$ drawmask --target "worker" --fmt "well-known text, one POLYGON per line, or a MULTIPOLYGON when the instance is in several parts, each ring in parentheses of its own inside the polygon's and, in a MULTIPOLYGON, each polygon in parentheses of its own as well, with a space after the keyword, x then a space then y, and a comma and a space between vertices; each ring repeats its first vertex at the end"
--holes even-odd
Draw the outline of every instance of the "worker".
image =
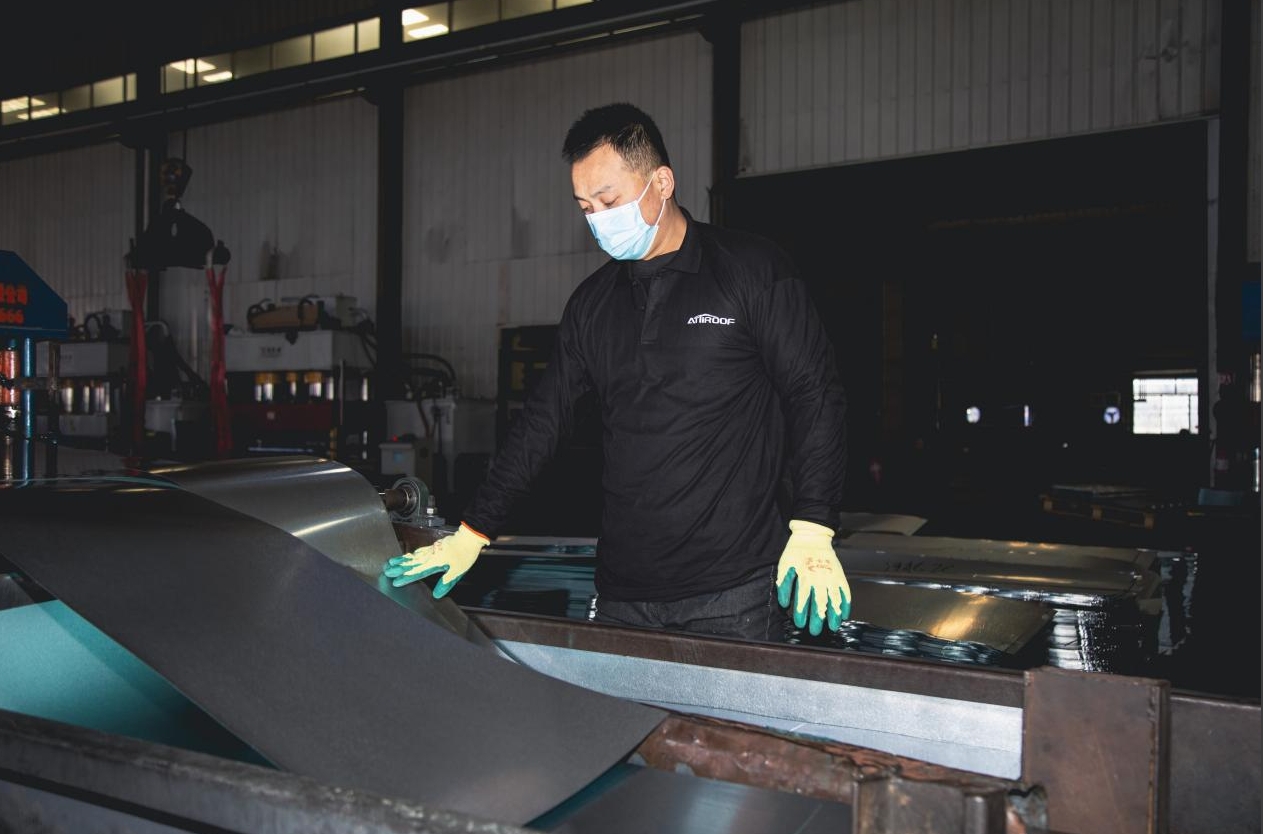
POLYGON ((840 510, 845 462, 845 399, 830 342, 805 287, 786 254, 768 239, 698 221, 676 201, 676 177, 658 128, 649 116, 631 104, 617 103, 586 110, 564 139, 563 156, 569 162, 574 196, 599 246, 612 258, 580 283, 565 305, 550 362, 512 426, 454 534, 390 561, 383 570, 397 587, 441 572, 432 594, 441 598, 467 572, 567 436, 579 397, 594 390, 603 424, 603 508, 596 557, 594 621, 775 642, 786 637, 789 605, 796 626, 818 636, 824 625, 835 631, 849 615, 851 590, 832 544, 840 510))

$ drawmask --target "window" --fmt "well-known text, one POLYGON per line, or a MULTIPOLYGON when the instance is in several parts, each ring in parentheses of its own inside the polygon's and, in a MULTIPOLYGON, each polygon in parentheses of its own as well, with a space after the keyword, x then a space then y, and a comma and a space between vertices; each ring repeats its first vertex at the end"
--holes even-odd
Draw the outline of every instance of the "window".
POLYGON ((401 24, 403 28, 405 42, 418 40, 446 34, 449 30, 448 3, 443 3, 404 9, 401 13, 401 24))
POLYGON ((61 112, 65 113, 90 109, 92 105, 92 85, 83 85, 62 92, 60 97, 61 105, 61 112))
POLYGON ((357 23, 357 52, 363 52, 378 49, 380 44, 380 18, 373 18, 368 20, 357 23))
POLYGON ((279 69, 311 63, 312 56, 312 36, 301 36, 274 43, 272 49, 272 69, 279 69))
POLYGON ((503 0, 501 7, 502 17, 506 19, 552 11, 552 0, 503 0))
POLYGON ((1163 435, 1168 434, 1199 433, 1198 404, 1198 382, 1195 376, 1189 375, 1172 376, 1137 377, 1132 380, 1133 396, 1133 434, 1163 435))
POLYGON ((32 120, 45 118, 61 113, 60 98, 58 93, 47 93, 31 97, 31 105, 28 118, 32 120))
MULTIPOLYGON (((379 49, 382 35, 381 18, 369 19, 265 45, 244 48, 228 53, 172 61, 161 68, 160 92, 173 93, 272 71, 379 49)), ((402 41, 409 42, 447 34, 451 30, 472 28, 504 20, 585 4, 594 0, 451 0, 401 9, 402 41)), ((134 101, 137 96, 137 73, 96 81, 56 93, 29 95, 0 100, 0 126, 18 124, 70 112, 134 101)))
POLYGON ((452 5, 452 22, 451 29, 456 30, 463 30, 496 22, 499 18, 499 5, 497 0, 455 0, 452 5))
POLYGON ((316 62, 355 54, 355 23, 315 33, 314 49, 316 62))
POLYGON ((125 98, 125 88, 123 76, 96 82, 92 85, 92 96, 93 106, 104 106, 123 102, 125 98))
POLYGON ((266 72, 271 69, 271 45, 262 46, 234 51, 233 59, 234 77, 239 78, 266 72))
POLYGON ((232 78, 230 54, 223 54, 193 59, 189 58, 169 63, 163 69, 163 84, 162 89, 164 93, 175 92, 201 85, 218 83, 232 78))

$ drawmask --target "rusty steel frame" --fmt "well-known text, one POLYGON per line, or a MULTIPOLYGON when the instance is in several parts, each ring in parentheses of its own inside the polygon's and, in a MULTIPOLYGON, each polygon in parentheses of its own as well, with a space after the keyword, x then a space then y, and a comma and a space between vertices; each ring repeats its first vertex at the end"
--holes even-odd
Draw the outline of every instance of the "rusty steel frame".
MULTIPOLYGON (((470 618, 495 640, 521 642, 815 680, 1022 708, 1025 721, 1033 693, 1038 693, 1032 716, 1037 722, 1054 720, 1039 705, 1049 703, 1049 687, 1072 680, 1098 687, 1100 694, 1068 705, 1058 724, 1068 734, 1088 721, 1114 730, 1120 750, 1143 756, 1152 780, 1133 778, 1126 792, 1047 796, 1048 786, 1028 779, 1011 781, 944 767, 865 748, 784 735, 708 717, 673 715, 637 751, 651 767, 678 768, 753 785, 856 803, 856 832, 875 834, 907 828, 911 820, 892 811, 892 796, 935 817, 942 830, 976 834, 1032 832, 1048 827, 1047 812, 1059 801, 1079 803, 1079 818, 1107 818, 1124 805, 1143 808, 1155 834, 1257 834, 1260 830, 1260 785, 1263 774, 1260 703, 1175 690, 1165 692, 1166 707, 1144 708, 1140 719, 1133 712, 1167 687, 1149 679, 1047 668, 1030 671, 973 668, 907 658, 891 658, 813 647, 750 643, 684 634, 612 628, 564 619, 469 609, 470 618), (1004 828, 995 828, 993 802, 1003 792, 1004 828), (890 783, 865 792, 869 805, 863 808, 859 787, 883 780, 890 783), (947 793, 928 786, 955 785, 947 793)), ((1082 751, 1060 750, 1061 766, 1102 782, 1115 778, 1105 762, 1088 760, 1082 751)), ((1058 765, 1037 745, 1023 744, 1023 774, 1049 774, 1058 765)), ((1056 828, 1066 834, 1088 834, 1088 829, 1056 828)))

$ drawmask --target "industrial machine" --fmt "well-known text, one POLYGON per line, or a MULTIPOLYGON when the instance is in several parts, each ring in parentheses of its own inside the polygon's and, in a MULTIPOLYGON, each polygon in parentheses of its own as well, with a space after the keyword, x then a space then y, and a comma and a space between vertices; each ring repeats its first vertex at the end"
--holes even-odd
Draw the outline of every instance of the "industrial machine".
POLYGON ((372 391, 375 344, 365 323, 351 327, 355 299, 339 295, 336 299, 299 299, 290 304, 262 306, 248 317, 261 331, 231 332, 224 338, 225 363, 233 437, 236 455, 310 454, 323 455, 364 466, 367 461, 375 465, 375 443, 381 438, 382 410, 372 391))
POLYGON ((424 582, 394 589, 379 573, 385 559, 453 531, 421 520, 424 489, 412 482, 379 489, 345 464, 313 456, 274 456, 133 468, 77 470, 65 458, 61 475, 0 487, 0 821, 20 820, 50 831, 168 830, 421 832, 494 831, 935 832, 1258 831, 1260 705, 1175 692, 1161 680, 1047 664, 1056 610, 1129 608, 1151 602, 1159 553, 918 537, 916 519, 851 514, 835 545, 853 565, 856 596, 847 644, 756 643, 591 624, 570 609, 585 602, 591 540, 501 537, 448 598, 433 600, 424 582), (526 603, 560 587, 567 597, 562 613, 529 611, 526 603), (473 604, 449 598, 481 589, 489 596, 473 604))
MULTIPOLYGON (((58 430, 63 436, 104 445, 120 430, 122 415, 126 406, 125 395, 130 348, 126 336, 130 329, 130 312, 116 310, 95 312, 87 321, 84 338, 67 340, 57 344, 59 385, 49 407, 57 412, 58 430)), ((50 376, 49 357, 55 343, 41 340, 36 347, 36 368, 40 376, 50 376)), ((43 414, 36 423, 39 431, 48 431, 49 417, 43 414)))
MULTIPOLYGON (((41 377, 36 368, 36 345, 43 340, 64 339, 68 329, 67 308, 64 300, 43 281, 17 253, 0 249, 0 426, 4 430, 3 473, 5 478, 28 479, 35 474, 35 442, 37 438, 37 411, 41 403, 46 410, 59 389, 58 375, 59 354, 56 348, 52 349, 48 373, 41 377)), ((54 418, 47 430, 56 441, 57 426, 54 418)), ((55 460, 55 443, 45 446, 55 460)))

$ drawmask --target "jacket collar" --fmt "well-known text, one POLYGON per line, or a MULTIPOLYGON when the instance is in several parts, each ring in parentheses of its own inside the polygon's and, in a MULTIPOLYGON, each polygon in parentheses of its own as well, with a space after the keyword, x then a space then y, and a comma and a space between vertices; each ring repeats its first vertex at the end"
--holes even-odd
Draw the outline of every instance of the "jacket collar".
POLYGON ((669 268, 676 271, 694 274, 700 272, 701 258, 701 245, 699 231, 699 224, 692 217, 686 208, 680 207, 681 212, 686 222, 686 232, 676 256, 670 263, 669 268))
MULTIPOLYGON (((695 274, 700 271, 701 261, 701 244, 699 232, 699 223, 693 219, 687 209, 680 207, 686 223, 686 231, 680 247, 665 268, 677 272, 695 274)), ((618 275, 622 280, 630 282, 631 278, 630 262, 611 261, 618 266, 618 275)))

